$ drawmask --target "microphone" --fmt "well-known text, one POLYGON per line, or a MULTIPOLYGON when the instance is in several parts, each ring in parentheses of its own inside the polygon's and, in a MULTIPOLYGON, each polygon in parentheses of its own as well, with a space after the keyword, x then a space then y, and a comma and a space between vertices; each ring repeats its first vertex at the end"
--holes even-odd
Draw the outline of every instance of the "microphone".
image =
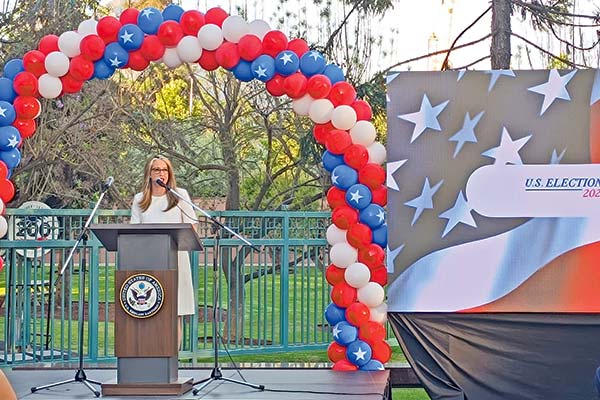
POLYGON ((170 191, 172 190, 170 186, 165 183, 159 178, 158 177, 155 181, 156 184, 170 191))
POLYGON ((114 182, 114 178, 113 176, 109 176, 106 181, 102 186, 102 189, 103 191, 107 191, 113 183, 114 182))

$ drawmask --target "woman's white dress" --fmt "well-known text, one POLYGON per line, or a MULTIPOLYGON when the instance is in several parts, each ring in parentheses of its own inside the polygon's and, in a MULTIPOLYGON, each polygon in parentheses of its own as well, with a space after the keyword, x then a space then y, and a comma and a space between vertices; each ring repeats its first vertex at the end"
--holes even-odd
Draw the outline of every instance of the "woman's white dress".
MULTIPOLYGON (((142 193, 137 193, 134 197, 131 213, 130 223, 196 223, 194 210, 190 205, 185 202, 180 200, 177 206, 165 212, 168 202, 167 196, 152 196, 152 200, 149 208, 143 213, 139 205, 142 198, 142 193)), ((182 251, 178 251, 178 315, 190 315, 195 313, 195 300, 192 281, 191 269, 188 252, 182 251)), ((189 195, 185 189, 177 188, 176 190, 182 197, 191 201, 189 195)))

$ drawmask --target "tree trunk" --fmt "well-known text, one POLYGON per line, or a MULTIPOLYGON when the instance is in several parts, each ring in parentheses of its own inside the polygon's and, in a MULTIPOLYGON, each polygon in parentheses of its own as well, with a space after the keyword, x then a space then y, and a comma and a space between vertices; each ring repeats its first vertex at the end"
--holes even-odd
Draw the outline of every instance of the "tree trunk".
POLYGON ((492 21, 491 25, 492 39, 490 50, 491 60, 491 65, 492 69, 510 69, 511 51, 511 9, 509 0, 492 0, 492 21))

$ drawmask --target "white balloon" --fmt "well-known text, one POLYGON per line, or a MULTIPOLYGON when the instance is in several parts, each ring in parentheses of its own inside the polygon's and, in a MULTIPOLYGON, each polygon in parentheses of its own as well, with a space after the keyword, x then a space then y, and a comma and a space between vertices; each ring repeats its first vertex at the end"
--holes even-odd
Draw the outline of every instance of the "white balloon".
POLYGON ((207 24, 202 26, 198 32, 197 36, 202 47, 202 48, 210 51, 215 50, 223 43, 223 34, 221 30, 217 25, 213 24, 207 24))
POLYGON ((242 17, 233 15, 228 17, 223 21, 222 26, 223 37, 227 40, 233 43, 238 43, 242 36, 246 35, 249 31, 249 24, 242 17))
POLYGON ((367 285, 369 282, 371 275, 369 268, 363 263, 358 262, 352 264, 346 268, 344 277, 347 283, 351 286, 355 288, 359 289, 367 285))
POLYGON ((249 33, 254 35, 258 37, 262 40, 264 37, 271 29, 269 25, 266 21, 259 19, 258 19, 249 23, 249 33))
POLYGON ((331 118, 331 121, 335 128, 343 130, 348 130, 352 128, 356 124, 357 118, 355 110, 351 106, 347 105, 340 105, 333 110, 331 118))
POLYGON ((317 99, 312 102, 309 108, 309 114, 308 114, 312 121, 318 124, 323 124, 329 122, 331 119, 331 117, 334 107, 331 101, 327 99, 317 99))
POLYGON ((72 31, 66 31, 59 36, 58 43, 59 50, 69 57, 71 58, 76 56, 80 54, 80 42, 82 37, 76 32, 72 31))
POLYGON ((202 47, 197 37, 195 36, 184 36, 176 46, 177 53, 181 61, 190 63, 195 62, 201 57, 202 51, 202 47))
POLYGON ((375 141, 376 137, 376 130, 373 124, 368 121, 363 120, 359 121, 351 128, 350 133, 353 144, 360 144, 367 147, 371 145, 375 141))
POLYGON ((305 94, 303 97, 292 100, 292 107, 296 114, 301 116, 305 116, 309 115, 310 106, 315 99, 310 96, 309 94, 305 94))
POLYGON ((68 57, 63 53, 59 51, 54 51, 47 55, 44 62, 47 73, 53 76, 58 77, 64 76, 68 72, 70 63, 68 57))
POLYGON ((388 308, 387 303, 382 303, 376 307, 370 308, 370 320, 373 321, 383 324, 387 321, 387 312, 388 308))
POLYGON ((385 293, 383 287, 379 283, 373 282, 368 282, 365 286, 361 287, 358 291, 357 297, 359 301, 367 305, 368 307, 373 308, 378 306, 383 303, 385 297, 385 293))
POLYGON ((329 244, 333 246, 334 245, 338 243, 341 243, 346 242, 346 236, 347 230, 343 230, 337 227, 337 226, 333 224, 328 227, 328 228, 326 232, 326 237, 329 244))
POLYGON ((2 199, 0 199, 0 215, 4 213, 5 211, 5 205, 2 199))
POLYGON ((8 225, 7 221, 4 216, 0 216, 0 238, 3 238, 7 233, 8 229, 8 225))
POLYGON ((338 243, 332 246, 330 250, 330 261, 334 264, 340 268, 345 268, 352 264, 356 262, 358 258, 358 253, 357 249, 356 249, 346 242, 338 243))
POLYGON ((97 33, 97 21, 93 19, 88 19, 83 21, 79 24, 77 32, 81 37, 82 38, 89 35, 96 35, 97 33))
POLYGON ((61 94, 62 90, 62 83, 60 78, 51 75, 47 73, 40 76, 38 80, 38 86, 39 92, 41 96, 48 99, 52 99, 56 98, 61 94))
POLYGON ((183 63, 181 59, 179 58, 178 53, 176 48, 166 48, 164 54, 162 58, 162 62, 170 68, 175 68, 179 66, 183 63))
POLYGON ((377 164, 381 165, 385 162, 386 158, 386 149, 384 145, 379 142, 375 142, 368 146, 367 149, 369 156, 368 162, 377 164))

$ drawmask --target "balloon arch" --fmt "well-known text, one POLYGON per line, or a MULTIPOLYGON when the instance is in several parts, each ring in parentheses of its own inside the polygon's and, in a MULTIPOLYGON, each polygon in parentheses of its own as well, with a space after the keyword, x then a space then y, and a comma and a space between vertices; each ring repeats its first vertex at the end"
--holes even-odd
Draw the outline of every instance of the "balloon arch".
POLYGON ((326 307, 325 316, 332 329, 334 340, 327 350, 335 370, 380 370, 390 357, 391 350, 385 339, 386 306, 383 286, 387 283, 387 272, 384 263, 387 234, 384 207, 387 201, 384 169, 385 147, 377 141, 370 104, 356 98, 355 88, 347 82, 340 67, 326 61, 322 54, 310 50, 303 39, 290 40, 280 31, 271 29, 264 20, 248 22, 239 16, 230 16, 222 8, 212 8, 204 14, 195 10, 184 11, 180 6, 170 5, 162 11, 149 7, 140 11, 132 8, 124 10, 118 18, 110 16, 82 21, 77 30, 42 37, 37 48, 26 53, 22 59, 12 59, 5 64, 0 84, 0 239, 6 232, 5 205, 14 197, 15 189, 10 179, 12 170, 19 165, 21 141, 34 135, 41 108, 38 98, 54 99, 66 94, 79 92, 86 80, 107 79, 118 69, 144 70, 152 62, 164 62, 170 69, 186 63, 196 63, 208 72, 222 66, 244 82, 256 79, 265 83, 267 91, 274 96, 288 95, 293 101, 293 109, 298 115, 307 116, 315 123, 313 131, 315 140, 326 147, 322 159, 324 167, 331 174, 332 185, 327 194, 328 203, 332 209, 332 224, 327 230, 331 264, 326 271, 326 279, 332 286, 331 303, 326 307))

